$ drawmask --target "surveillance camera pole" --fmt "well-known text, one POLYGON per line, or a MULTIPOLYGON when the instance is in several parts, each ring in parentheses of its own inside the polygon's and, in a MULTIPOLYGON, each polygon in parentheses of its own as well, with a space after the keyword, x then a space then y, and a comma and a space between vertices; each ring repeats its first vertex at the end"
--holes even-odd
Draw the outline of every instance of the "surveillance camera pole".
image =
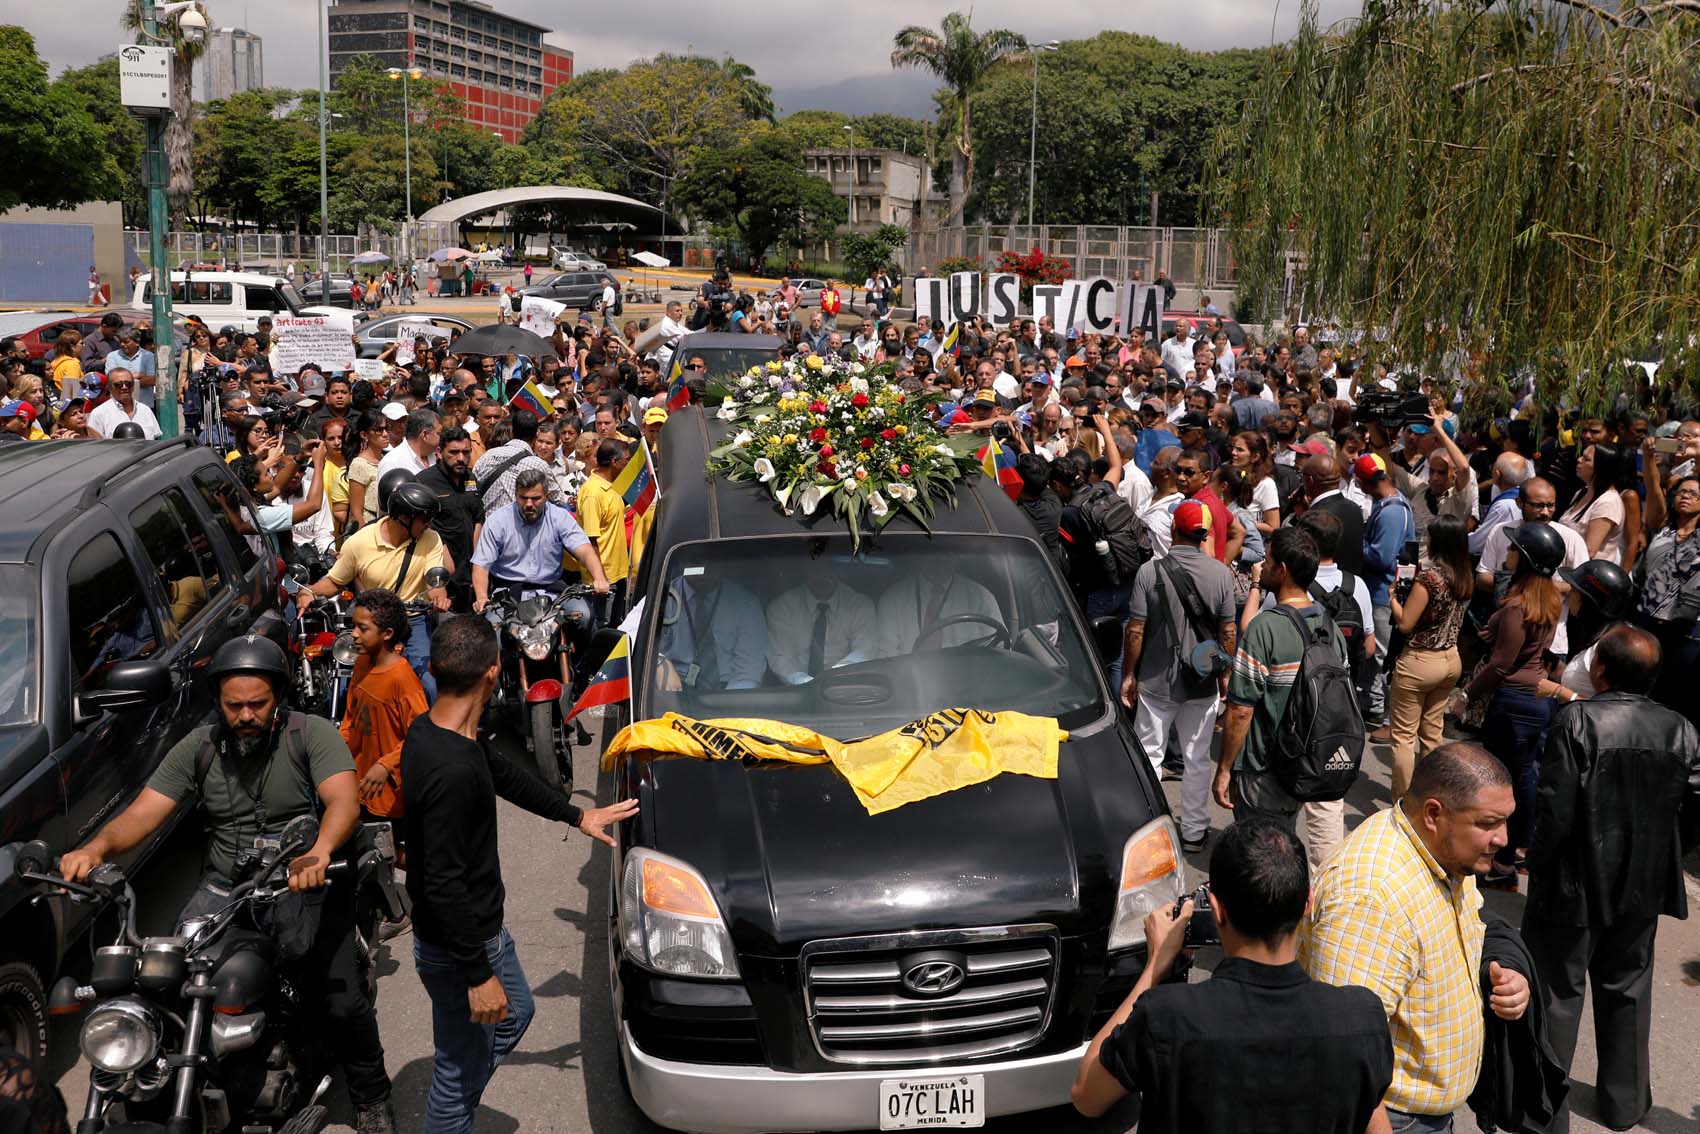
MULTIPOLYGON (((171 309, 170 267, 166 258, 166 234, 169 222, 165 144, 166 114, 150 114, 145 118, 146 136, 145 166, 147 171, 150 239, 151 313, 158 380, 155 390, 155 413, 162 435, 169 438, 179 433, 176 387, 171 355, 174 343, 171 309)), ((164 41, 155 12, 155 0, 140 0, 141 29, 144 37, 156 43, 164 41)))

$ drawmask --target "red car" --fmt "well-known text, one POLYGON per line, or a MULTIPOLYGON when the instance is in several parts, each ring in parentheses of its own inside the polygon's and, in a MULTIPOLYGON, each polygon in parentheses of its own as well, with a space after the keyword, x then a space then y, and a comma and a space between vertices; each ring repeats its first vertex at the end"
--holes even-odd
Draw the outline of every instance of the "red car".
POLYGON ((102 313, 61 312, 27 312, 7 313, 0 317, 0 338, 15 336, 20 339, 31 360, 38 360, 49 356, 60 333, 66 330, 77 330, 84 338, 98 331, 102 313))

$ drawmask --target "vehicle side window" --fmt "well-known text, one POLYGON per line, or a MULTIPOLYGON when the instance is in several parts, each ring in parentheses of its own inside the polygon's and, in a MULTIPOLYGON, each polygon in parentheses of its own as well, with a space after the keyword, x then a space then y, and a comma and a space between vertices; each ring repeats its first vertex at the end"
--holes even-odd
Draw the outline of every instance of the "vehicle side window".
POLYGON ((102 532, 82 548, 72 560, 67 579, 69 647, 75 692, 102 689, 107 668, 118 662, 153 655, 160 648, 160 636, 154 617, 143 596, 148 592, 112 534, 102 532))
POLYGON ((259 551, 254 544, 260 540, 254 516, 238 492, 235 483, 214 469, 203 468, 193 475, 194 484, 235 550, 240 570, 245 574, 258 562, 259 551))
POLYGON ((246 308, 253 311, 276 312, 288 310, 287 306, 275 288, 251 285, 246 288, 246 308))
MULTIPOLYGON (((180 492, 173 489, 149 499, 130 513, 130 521, 162 586, 166 598, 165 631, 168 640, 175 640, 210 601, 221 581, 216 571, 210 579, 204 574, 195 549, 196 537, 192 537, 183 521, 189 507, 180 492)), ((198 537, 199 545, 207 551, 211 551, 203 531, 198 537)))

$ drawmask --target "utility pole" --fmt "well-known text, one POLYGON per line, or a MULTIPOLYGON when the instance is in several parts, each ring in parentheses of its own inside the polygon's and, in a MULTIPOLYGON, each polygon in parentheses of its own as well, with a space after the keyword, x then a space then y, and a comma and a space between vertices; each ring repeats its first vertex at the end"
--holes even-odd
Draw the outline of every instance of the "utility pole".
POLYGON ((328 106, 328 42, 325 26, 325 0, 314 0, 318 13, 319 99, 320 216, 321 220, 318 255, 321 302, 328 305, 332 302, 328 268, 328 181, 326 135, 329 115, 328 106))
POLYGON ((1036 176, 1036 153, 1039 58, 1041 53, 1057 50, 1059 43, 1055 40, 1042 44, 1034 45, 1029 49, 1033 64, 1032 79, 1032 104, 1030 136, 1029 187, 1028 218, 1027 223, 1030 228, 1034 225, 1034 211, 1036 176))
POLYGON ((403 270, 410 270, 411 231, 414 220, 411 181, 411 159, 409 90, 411 80, 423 78, 423 71, 410 62, 407 68, 388 68, 387 72, 392 80, 400 79, 403 85, 404 117, 404 139, 405 219, 400 248, 403 270))

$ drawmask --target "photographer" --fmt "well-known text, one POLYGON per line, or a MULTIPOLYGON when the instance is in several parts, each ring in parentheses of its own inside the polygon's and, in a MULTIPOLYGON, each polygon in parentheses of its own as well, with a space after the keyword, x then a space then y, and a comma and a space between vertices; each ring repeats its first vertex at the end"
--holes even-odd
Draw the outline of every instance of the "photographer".
POLYGON ((1094 1038, 1078 1072, 1071 1095, 1077 1110, 1088 1116, 1102 1115, 1129 1093, 1140 1094, 1139 1130, 1144 1134, 1172 1131, 1202 1134, 1247 1130, 1304 1131, 1308 1134, 1349 1134, 1390 1129, 1380 1101, 1392 1080, 1393 1058, 1389 1027, 1378 997, 1362 987, 1330 985, 1311 980, 1297 962, 1296 929, 1308 906, 1310 880, 1304 851, 1292 833, 1269 821, 1253 820, 1230 825, 1212 849, 1207 902, 1202 894, 1154 911, 1144 921, 1150 960, 1127 999, 1094 1038), (1225 954, 1207 983, 1159 985, 1184 947, 1205 943, 1211 913, 1225 954))
POLYGON ((729 273, 722 267, 717 269, 713 277, 699 288, 692 313, 686 325, 691 330, 725 330, 735 296, 732 289, 729 273))

